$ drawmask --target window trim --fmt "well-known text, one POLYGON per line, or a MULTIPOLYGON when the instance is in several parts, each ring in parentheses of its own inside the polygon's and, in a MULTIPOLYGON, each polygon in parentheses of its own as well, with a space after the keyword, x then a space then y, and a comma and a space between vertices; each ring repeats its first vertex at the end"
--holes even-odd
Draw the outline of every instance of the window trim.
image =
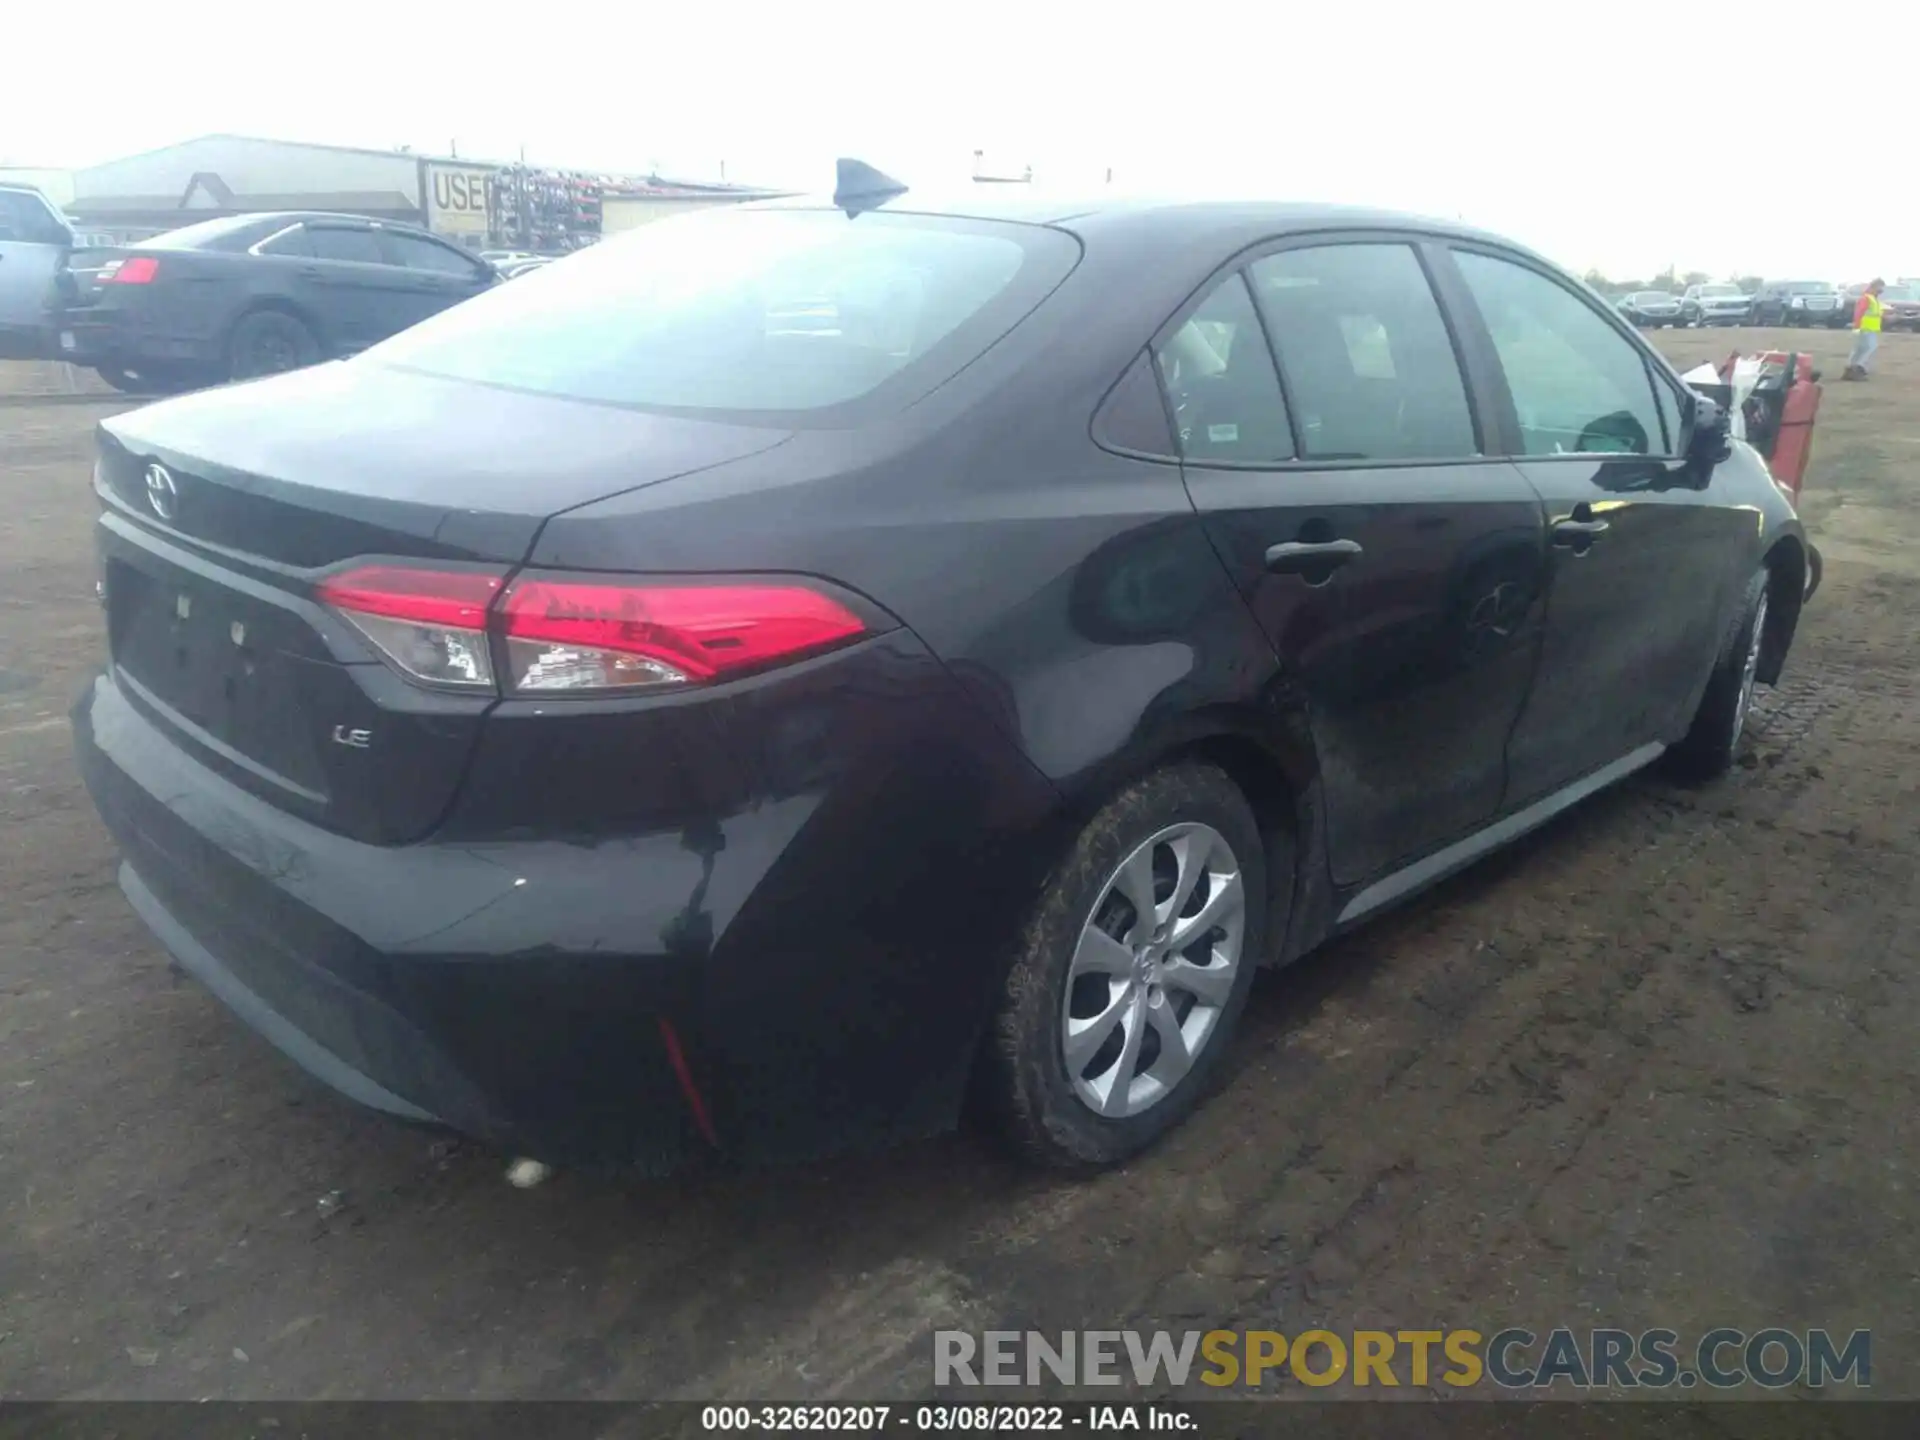
POLYGON ((1262 472, 1298 466, 1298 432, 1282 368, 1272 347, 1270 335, 1244 264, 1221 270, 1183 304, 1179 323, 1165 327, 1146 348, 1156 388, 1169 419, 1176 464, 1193 464, 1198 468, 1262 472), (1248 461, 1224 459, 1192 460, 1179 452, 1180 440, 1178 416, 1158 362, 1163 342, 1170 340, 1217 291, 1231 281, 1238 282, 1255 319, 1274 376, 1293 456, 1283 460, 1248 461))
POLYGON ((387 262, 390 266, 416 274, 443 277, 451 281, 477 283, 482 279, 479 260, 468 252, 430 233, 405 227, 376 225, 371 226, 384 256, 391 254, 387 262), (397 246, 390 247, 389 242, 400 239, 417 240, 435 249, 452 255, 466 264, 467 270, 463 273, 448 269, 421 269, 406 263, 403 251, 397 246))
POLYGON ((330 231, 365 234, 371 239, 380 258, 373 260, 354 260, 323 256, 316 253, 310 258, 317 263, 352 265, 372 269, 391 270, 397 268, 386 260, 380 234, 381 226, 374 222, 356 224, 330 220, 302 221, 310 238, 322 232, 330 231))
MULTIPOLYGON (((1415 226, 1333 226, 1298 230, 1258 240, 1240 248, 1209 272, 1147 340, 1148 351, 1158 351, 1228 276, 1237 273, 1251 297, 1280 387, 1296 452, 1300 449, 1297 419, 1285 372, 1248 268, 1260 259, 1286 251, 1346 244, 1392 244, 1411 249, 1426 278, 1458 364, 1478 454, 1443 458, 1370 458, 1351 460, 1296 458, 1283 461, 1175 460, 1201 469, 1275 474, 1442 468, 1482 464, 1509 456, 1496 455, 1490 445, 1498 413, 1488 406, 1500 397, 1488 386, 1501 376, 1485 369, 1485 358, 1474 353, 1474 336, 1460 320, 1457 296, 1447 288, 1451 268, 1439 265, 1451 235, 1415 226)), ((1170 409, 1156 363, 1155 378, 1170 409)))
POLYGON ((1160 379, 1156 357, 1151 346, 1141 347, 1122 369, 1095 405, 1089 421, 1089 439, 1100 449, 1121 457, 1177 467, 1184 462, 1180 456, 1177 426, 1164 385, 1160 379), (1117 443, 1103 435, 1103 422, 1109 415, 1122 389, 1136 369, 1143 366, 1146 371, 1161 412, 1170 444, 1169 452, 1145 451, 1117 443))
POLYGON ((1669 364, 1613 307, 1597 304, 1578 284, 1552 266, 1522 251, 1475 239, 1451 238, 1440 247, 1450 285, 1457 286, 1463 322, 1473 328, 1495 367, 1488 378, 1505 437, 1505 453, 1490 457, 1525 463, 1595 462, 1609 459, 1674 464, 1686 462, 1686 441, 1694 413, 1693 394, 1669 364), (1574 452, 1539 455, 1526 454, 1522 442, 1517 410, 1498 351, 1471 288, 1453 258, 1459 252, 1511 263, 1557 286, 1593 314, 1599 317, 1639 355, 1649 387, 1649 399, 1660 421, 1663 441, 1671 453, 1638 455, 1615 452, 1574 452), (1664 382, 1675 392, 1681 434, 1672 438, 1665 435, 1665 416, 1652 389, 1664 382))
POLYGON ((297 220, 274 231, 248 246, 246 253, 259 258, 292 259, 312 261, 315 257, 310 254, 305 256, 286 256, 269 254, 266 249, 267 246, 296 232, 305 232, 308 224, 303 220, 297 220))

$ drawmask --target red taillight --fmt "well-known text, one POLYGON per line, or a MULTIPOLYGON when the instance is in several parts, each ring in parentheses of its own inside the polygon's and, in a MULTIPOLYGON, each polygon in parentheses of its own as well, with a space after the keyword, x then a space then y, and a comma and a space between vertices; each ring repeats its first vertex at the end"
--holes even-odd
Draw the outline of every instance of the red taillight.
POLYGON ((134 256, 120 262, 107 273, 102 274, 102 283, 127 284, 148 284, 156 279, 160 263, 157 258, 146 256, 134 256))
POLYGON ((609 579, 533 576, 515 581, 500 602, 500 622, 510 661, 509 687, 520 694, 564 690, 625 690, 701 683, 816 653, 866 633, 860 617, 821 592, 798 585, 766 584, 638 585, 609 579))
POLYGON ((498 637, 509 665, 503 688, 509 693, 602 692, 666 688, 709 682, 821 652, 867 633, 867 624, 838 601, 808 586, 776 583, 639 584, 608 577, 526 575, 502 591, 503 577, 495 573, 368 564, 324 581, 315 590, 319 599, 335 609, 406 675, 435 686, 492 691, 496 688, 488 630, 498 637))
POLYGON ((461 689, 493 691, 494 679, 486 628, 488 608, 501 590, 502 575, 475 571, 438 571, 397 566, 369 565, 329 578, 317 587, 318 598, 336 609, 402 672, 423 683, 461 689))

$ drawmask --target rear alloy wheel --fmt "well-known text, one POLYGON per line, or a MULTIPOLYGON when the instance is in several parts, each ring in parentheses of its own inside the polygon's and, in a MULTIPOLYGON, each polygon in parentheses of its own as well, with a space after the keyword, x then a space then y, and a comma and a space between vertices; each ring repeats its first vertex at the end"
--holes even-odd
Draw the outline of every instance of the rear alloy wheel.
POLYGON ((1044 894, 1006 984, 989 1059, 992 1091, 1013 1139, 1032 1158, 1051 1166, 1085 1171, 1113 1164, 1141 1151, 1192 1111, 1216 1077, 1262 950, 1267 899, 1266 848, 1247 802, 1229 777, 1211 766, 1187 762, 1149 775, 1114 798, 1087 826, 1044 894))
POLYGON ((1668 768, 1677 778, 1700 783, 1723 775, 1734 763, 1751 708, 1764 643, 1768 608, 1769 573, 1763 566, 1750 581, 1745 595, 1740 623, 1728 647, 1716 665, 1689 732, 1668 754, 1668 768))
POLYGON ((279 311, 266 310, 247 314, 235 325, 229 344, 230 377, 234 380, 246 380, 294 370, 313 364, 320 358, 319 346, 311 332, 297 318, 279 311))

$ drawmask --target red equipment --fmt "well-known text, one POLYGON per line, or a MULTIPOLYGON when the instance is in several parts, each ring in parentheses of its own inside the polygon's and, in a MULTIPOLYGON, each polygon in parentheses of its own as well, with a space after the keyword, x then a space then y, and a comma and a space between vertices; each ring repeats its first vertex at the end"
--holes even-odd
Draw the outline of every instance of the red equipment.
MULTIPOLYGON (((1741 407, 1746 439, 1763 457, 1777 486, 1797 508, 1810 457, 1812 434, 1822 395, 1818 372, 1813 369, 1811 355, 1794 352, 1765 352, 1756 357, 1760 363, 1759 377, 1741 407)), ((1807 573, 1803 602, 1811 599, 1823 576, 1823 561, 1818 548, 1807 545, 1807 573)), ((1720 367, 1719 373, 1730 394, 1736 362, 1742 358, 1735 354, 1720 367)))
MULTIPOLYGON (((1811 355, 1791 352, 1765 352, 1757 357, 1762 364, 1759 379, 1742 407, 1746 438, 1766 460, 1775 481, 1797 505, 1810 458, 1812 433, 1822 394, 1818 373, 1813 370, 1811 355)), ((1736 357, 1731 355, 1719 370, 1724 381, 1731 383, 1736 357)))

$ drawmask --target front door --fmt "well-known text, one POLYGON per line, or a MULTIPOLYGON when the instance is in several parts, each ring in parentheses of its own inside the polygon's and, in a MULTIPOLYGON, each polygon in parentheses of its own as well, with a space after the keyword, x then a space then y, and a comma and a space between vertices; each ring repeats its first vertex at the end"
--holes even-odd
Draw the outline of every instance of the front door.
POLYGON ((1538 636, 1538 597, 1544 553, 1540 500, 1510 463, 1485 458, 1461 366, 1416 244, 1360 237, 1279 248, 1224 276, 1156 349, 1175 414, 1188 487, 1221 553, 1309 714, 1325 795, 1331 865, 1338 883, 1362 882, 1458 838, 1490 820, 1503 796, 1505 741, 1527 693, 1538 636))
POLYGON ((1757 516, 1713 501, 1684 458, 1683 395, 1623 328, 1563 281, 1512 256, 1456 247, 1451 256, 1475 310, 1468 323, 1483 322, 1505 382, 1516 463, 1545 503, 1551 555, 1544 644, 1537 679, 1509 749, 1509 808, 1527 803, 1600 768, 1675 739, 1687 729, 1721 642, 1720 622, 1747 576, 1737 573, 1757 516))

